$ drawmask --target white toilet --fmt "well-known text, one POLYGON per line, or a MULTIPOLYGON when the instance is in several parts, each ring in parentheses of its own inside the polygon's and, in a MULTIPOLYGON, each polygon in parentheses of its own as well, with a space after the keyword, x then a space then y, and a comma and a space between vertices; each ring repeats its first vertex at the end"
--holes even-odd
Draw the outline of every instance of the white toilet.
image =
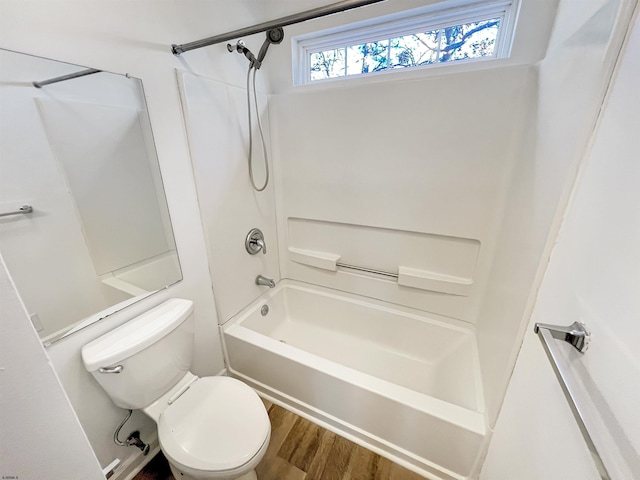
POLYGON ((250 387, 235 379, 220 376, 199 378, 189 371, 194 335, 193 302, 180 299, 171 299, 157 307, 111 331, 83 347, 82 356, 85 368, 95 377, 117 406, 127 409, 141 409, 157 423, 160 446, 169 463, 176 480, 200 480, 221 479, 256 480, 257 476, 254 469, 265 454, 269 441, 271 429, 266 409, 258 396, 250 387))

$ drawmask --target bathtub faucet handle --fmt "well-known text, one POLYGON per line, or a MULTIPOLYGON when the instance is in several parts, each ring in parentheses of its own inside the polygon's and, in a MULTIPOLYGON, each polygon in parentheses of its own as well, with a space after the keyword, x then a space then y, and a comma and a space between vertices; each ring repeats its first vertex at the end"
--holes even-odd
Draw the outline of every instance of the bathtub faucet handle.
POLYGON ((245 247, 248 253, 254 255, 262 251, 263 255, 267 253, 266 244, 264 240, 264 235, 258 228, 254 228, 249 231, 245 240, 245 247))
POLYGON ((258 285, 267 286, 270 288, 274 288, 276 285, 273 279, 267 278, 259 274, 256 278, 255 283, 258 285))
POLYGON ((266 245, 263 239, 257 239, 255 242, 256 245, 261 249, 263 254, 266 254, 266 245))

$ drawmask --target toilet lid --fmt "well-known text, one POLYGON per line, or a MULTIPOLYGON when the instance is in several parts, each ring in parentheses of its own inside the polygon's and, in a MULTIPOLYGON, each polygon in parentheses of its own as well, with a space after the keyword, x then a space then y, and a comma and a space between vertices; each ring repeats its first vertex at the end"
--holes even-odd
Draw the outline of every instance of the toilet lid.
POLYGON ((164 410, 158 419, 158 431, 161 447, 167 457, 177 463, 196 470, 213 471, 233 470, 249 462, 260 450, 270 433, 270 422, 263 403, 255 392, 245 384, 232 378, 219 376, 201 378, 194 382, 186 392, 164 410))

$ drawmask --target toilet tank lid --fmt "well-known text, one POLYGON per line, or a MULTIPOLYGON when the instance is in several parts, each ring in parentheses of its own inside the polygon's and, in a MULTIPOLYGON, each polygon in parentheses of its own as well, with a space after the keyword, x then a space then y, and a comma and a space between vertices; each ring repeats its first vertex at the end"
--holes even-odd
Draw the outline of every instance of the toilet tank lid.
POLYGON ((193 302, 189 300, 173 298, 114 329, 89 343, 82 348, 82 358, 86 369, 90 372, 94 371, 101 367, 111 366, 141 351, 159 340, 176 328, 193 313, 193 302))

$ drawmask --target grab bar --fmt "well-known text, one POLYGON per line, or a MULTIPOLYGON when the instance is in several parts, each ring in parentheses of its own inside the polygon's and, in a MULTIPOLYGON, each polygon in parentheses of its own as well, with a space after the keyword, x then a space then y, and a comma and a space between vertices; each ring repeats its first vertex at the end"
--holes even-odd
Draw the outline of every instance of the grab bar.
POLYGON ((596 430, 594 418, 589 415, 587 405, 580 401, 579 388, 578 382, 570 372, 569 366, 557 345, 555 339, 563 340, 571 344, 581 353, 585 352, 590 339, 590 333, 583 323, 575 322, 569 326, 560 326, 536 323, 533 330, 538 336, 548 357, 565 396, 589 450, 601 479, 606 480, 612 480, 600 453, 606 451, 602 446, 596 436, 591 434, 596 430))
POLYGON ((336 262, 336 266, 339 267, 370 273, 381 275, 397 279, 400 275, 389 272, 363 267, 347 264, 339 262, 336 262))
POLYGON ((25 214, 32 213, 33 209, 31 205, 24 205, 18 208, 18 210, 2 213, 0 213, 0 217, 11 216, 9 215, 25 214))

